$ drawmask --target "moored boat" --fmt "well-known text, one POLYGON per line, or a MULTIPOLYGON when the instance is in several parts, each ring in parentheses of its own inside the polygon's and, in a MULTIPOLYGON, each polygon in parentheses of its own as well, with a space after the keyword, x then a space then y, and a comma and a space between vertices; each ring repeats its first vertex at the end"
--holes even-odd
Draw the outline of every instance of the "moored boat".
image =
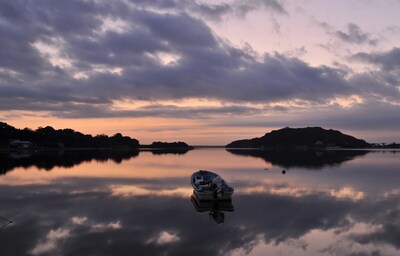
POLYGON ((209 171, 204 170, 200 170, 200 171, 193 173, 191 177, 191 183, 195 193, 196 197, 200 200, 231 200, 232 195, 235 189, 230 185, 217 174, 209 171))

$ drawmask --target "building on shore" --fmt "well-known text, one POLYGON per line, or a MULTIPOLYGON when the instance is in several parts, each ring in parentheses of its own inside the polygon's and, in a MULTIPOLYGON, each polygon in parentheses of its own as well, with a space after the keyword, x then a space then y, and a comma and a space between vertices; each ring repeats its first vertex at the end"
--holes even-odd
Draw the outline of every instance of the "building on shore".
POLYGON ((28 141, 16 140, 11 140, 9 143, 9 148, 18 149, 30 149, 34 147, 35 146, 32 142, 28 141))

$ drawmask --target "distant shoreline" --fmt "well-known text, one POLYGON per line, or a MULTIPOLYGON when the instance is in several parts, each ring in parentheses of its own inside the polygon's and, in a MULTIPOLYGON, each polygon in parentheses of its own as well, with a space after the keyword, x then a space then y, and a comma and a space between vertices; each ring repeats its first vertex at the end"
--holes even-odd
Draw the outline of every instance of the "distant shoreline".
POLYGON ((341 133, 340 131, 318 127, 293 128, 287 127, 267 133, 264 136, 255 138, 238 140, 231 142, 227 145, 197 145, 193 146, 181 141, 175 142, 169 142, 155 141, 151 144, 142 144, 136 139, 117 133, 111 136, 100 134, 94 136, 69 129, 55 129, 49 126, 32 130, 28 128, 22 129, 18 129, 0 121, 0 151, 24 150, 33 151, 88 150, 133 150, 150 151, 154 150, 163 151, 182 151, 196 149, 228 148, 233 149, 268 150, 387 150, 391 150, 400 149, 400 144, 396 143, 369 143, 364 140, 355 138, 355 137, 341 133))
MULTIPOLYGON (((224 146, 191 146, 194 147, 190 150, 213 149, 240 150, 247 151, 247 150, 266 151, 378 151, 400 151, 400 148, 309 148, 305 149, 291 148, 227 148, 224 146)), ((185 150, 185 148, 151 148, 142 147, 138 148, 131 149, 123 148, 46 148, 24 149, 0 148, 0 152, 48 152, 71 151, 121 151, 125 152, 130 151, 137 151, 144 152, 172 150, 185 150)))

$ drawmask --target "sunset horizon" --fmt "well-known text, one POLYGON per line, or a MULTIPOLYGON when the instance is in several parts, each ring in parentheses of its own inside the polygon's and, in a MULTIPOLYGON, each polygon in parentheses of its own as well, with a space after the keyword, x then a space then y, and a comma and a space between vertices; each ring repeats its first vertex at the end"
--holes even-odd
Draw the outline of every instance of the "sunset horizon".
POLYGON ((84 1, 52 2, 44 1, 4 1, 0 6, 2 16, 0 26, 4 38, 0 41, 2 60, 0 64, 0 120, 18 128, 32 128, 51 126, 57 129, 69 128, 93 135, 122 133, 148 144, 155 140, 170 141, 180 140, 197 145, 223 145, 235 139, 257 137, 281 127, 320 127, 339 130, 374 143, 400 142, 400 88, 399 67, 400 17, 396 14, 400 6, 399 1, 340 1, 330 4, 317 1, 240 0, 222 1, 84 1))
POLYGON ((360 256, 400 256, 400 0, 19 0, 0 0, 0 228, 0 256, 73 256, 77 255, 114 256, 140 255, 241 256, 285 255, 360 256))
MULTIPOLYGON (((331 130, 338 131, 345 134, 356 137, 363 140, 367 141, 368 143, 379 144, 392 144, 390 143, 400 144, 396 141, 374 141, 366 140, 365 138, 356 136, 346 131, 333 129, 325 127, 314 126, 294 127, 289 127, 289 126, 277 128, 266 129, 262 130, 265 132, 251 134, 248 132, 243 135, 238 135, 237 137, 221 136, 216 140, 213 140, 214 143, 204 143, 204 137, 202 137, 198 140, 198 144, 196 138, 181 136, 177 135, 173 137, 165 137, 162 133, 158 134, 155 132, 152 133, 153 137, 146 138, 146 140, 141 140, 141 138, 130 135, 127 133, 122 133, 119 131, 114 131, 109 133, 99 132, 97 133, 83 132, 80 130, 74 129, 70 127, 54 127, 50 125, 40 126, 35 128, 29 127, 17 127, 7 123, 9 125, 16 128, 21 130, 26 128, 34 131, 41 128, 50 127, 56 130, 60 130, 71 129, 77 132, 82 133, 86 135, 96 136, 100 135, 113 136, 116 134, 121 134, 124 136, 128 136, 139 141, 140 145, 149 145, 154 142, 183 142, 187 143, 192 146, 211 146, 224 147, 228 144, 232 142, 237 140, 257 138, 270 133, 274 131, 281 130, 286 128, 297 129, 313 128, 317 127, 326 130, 331 130), (219 144, 215 143, 217 141, 221 141, 219 144)), ((215 134, 210 134, 211 138, 217 135, 215 134)))

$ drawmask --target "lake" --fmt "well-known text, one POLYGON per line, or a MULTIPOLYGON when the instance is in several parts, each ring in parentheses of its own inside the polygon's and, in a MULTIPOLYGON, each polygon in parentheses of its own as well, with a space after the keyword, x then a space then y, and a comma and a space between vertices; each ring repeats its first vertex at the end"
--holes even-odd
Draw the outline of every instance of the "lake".
POLYGON ((197 149, 186 152, 157 152, 73 151, 40 153, 16 152, 0 153, 0 255, 240 255, 400 255, 400 151, 282 151, 228 150, 218 149, 197 149), (198 202, 191 197, 193 192, 189 180, 192 173, 201 169, 217 172, 236 189, 231 202, 198 202))

